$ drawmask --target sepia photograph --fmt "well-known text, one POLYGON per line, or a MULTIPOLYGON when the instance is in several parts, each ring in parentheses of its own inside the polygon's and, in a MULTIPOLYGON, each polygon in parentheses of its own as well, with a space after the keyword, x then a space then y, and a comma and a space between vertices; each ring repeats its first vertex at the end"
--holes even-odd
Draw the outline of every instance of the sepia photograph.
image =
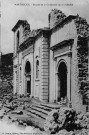
POLYGON ((0 0, 0 135, 52 135, 50 134, 59 135, 89 135, 89 0, 0 0))

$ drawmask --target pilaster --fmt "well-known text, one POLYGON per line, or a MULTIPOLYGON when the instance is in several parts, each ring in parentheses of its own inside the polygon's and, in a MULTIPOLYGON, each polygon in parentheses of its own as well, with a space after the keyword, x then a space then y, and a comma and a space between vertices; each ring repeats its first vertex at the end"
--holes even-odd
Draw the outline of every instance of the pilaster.
POLYGON ((41 99, 46 102, 48 101, 49 97, 49 49, 48 38, 43 36, 42 39, 41 54, 41 99))

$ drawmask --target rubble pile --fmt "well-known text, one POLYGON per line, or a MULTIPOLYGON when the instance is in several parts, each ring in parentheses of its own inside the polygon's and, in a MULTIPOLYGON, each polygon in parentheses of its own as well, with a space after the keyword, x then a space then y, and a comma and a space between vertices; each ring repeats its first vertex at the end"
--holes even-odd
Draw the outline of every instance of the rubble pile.
POLYGON ((87 116, 79 112, 80 113, 76 113, 76 111, 71 108, 66 107, 62 107, 58 110, 54 110, 48 114, 48 118, 47 116, 44 126, 45 131, 52 134, 58 133, 62 131, 63 131, 63 134, 65 134, 63 130, 66 130, 64 131, 71 133, 69 132, 74 133, 74 131, 85 129, 87 129, 85 130, 89 129, 89 115, 87 116))
POLYGON ((1 59, 0 74, 0 96, 4 97, 4 94, 7 94, 5 95, 12 93, 13 91, 13 54, 12 53, 8 53, 10 54, 1 55, 1 59))
POLYGON ((75 122, 77 126, 78 129, 83 129, 81 128, 89 129, 89 113, 88 116, 86 112, 86 114, 82 114, 80 111, 79 113, 77 113, 76 121, 75 122))
MULTIPOLYGON (((83 114, 80 112, 77 113, 75 110, 69 107, 65 106, 64 102, 62 102, 63 106, 60 105, 60 109, 52 109, 52 111, 50 111, 48 115, 44 121, 44 129, 47 133, 52 134, 57 134, 57 135, 61 134, 66 135, 72 135, 76 134, 81 131, 81 133, 80 135, 83 133, 86 134, 84 133, 88 130, 89 133, 89 113, 83 114)), ((27 111, 28 107, 29 109, 31 105, 31 102, 24 101, 24 99, 23 97, 19 97, 19 99, 16 95, 8 94, 9 95, 4 95, 4 96, 0 102, 0 119, 2 119, 6 117, 11 121, 17 123, 17 125, 28 126, 28 125, 36 127, 38 125, 34 124, 34 118, 33 120, 27 119, 29 118, 26 115, 27 111), (19 119, 20 117, 24 119, 19 119), (25 117, 23 116, 26 116, 26 118, 25 120, 25 117), (14 117, 15 116, 17 117, 14 117)))
MULTIPOLYGON (((0 114, 2 115, 0 115, 2 118, 10 112, 11 114, 22 115, 23 115, 23 111, 27 109, 25 108, 27 108, 29 104, 24 101, 20 100, 23 99, 19 96, 18 98, 17 95, 9 94, 8 95, 4 95, 4 96, 5 97, 1 98, 0 103, 0 108, 1 112, 4 112, 0 114)), ((11 117, 7 117, 10 118, 11 120, 11 117)))

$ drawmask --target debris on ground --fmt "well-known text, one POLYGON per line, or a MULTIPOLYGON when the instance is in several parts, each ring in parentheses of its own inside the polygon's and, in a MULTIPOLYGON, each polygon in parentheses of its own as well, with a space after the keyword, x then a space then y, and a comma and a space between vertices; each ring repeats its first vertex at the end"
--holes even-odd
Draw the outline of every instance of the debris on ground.
MULTIPOLYGON (((78 113, 77 115, 76 111, 71 108, 66 107, 62 107, 58 110, 54 110, 48 114, 48 118, 47 116, 44 126, 45 131, 52 134, 55 134, 59 132, 60 135, 60 132, 65 129, 66 132, 70 132, 71 130, 71 133, 75 131, 73 130, 80 130, 85 129, 85 130, 89 129, 89 118, 85 115, 81 113, 78 113)), ((63 134, 65 134, 64 131, 63 132, 63 134)))
MULTIPOLYGON (((81 113, 83 112, 78 112, 78 113, 71 107, 70 107, 66 105, 66 101, 62 101, 61 99, 60 108, 61 109, 51 109, 53 110, 49 112, 46 118, 46 120, 44 120, 44 129, 47 133, 51 134, 62 135, 85 135, 85 134, 87 135, 87 132, 89 132, 89 112, 88 112, 85 114, 81 113)), ((10 95, 5 95, 1 101, 0 99, 0 119, 2 119, 6 116, 7 116, 9 120, 25 127, 28 125, 35 125, 31 123, 36 120, 33 117, 32 119, 33 121, 29 120, 31 121, 29 123, 28 118, 30 116, 26 116, 26 120, 25 118, 23 119, 25 120, 16 118, 17 117, 18 117, 23 118, 26 113, 27 109, 31 107, 31 103, 30 101, 28 102, 25 100, 22 99, 27 98, 23 96, 17 97, 17 95, 13 95, 15 96, 8 94, 10 95), (14 117, 15 115, 16 117, 14 117)), ((34 122, 36 123, 35 127, 37 126, 38 128, 38 122, 34 122)), ((41 111, 40 108, 39 110, 41 111)))
POLYGON ((75 123, 77 124, 77 128, 81 129, 84 128, 88 129, 89 127, 89 116, 81 113, 80 111, 77 115, 75 123))

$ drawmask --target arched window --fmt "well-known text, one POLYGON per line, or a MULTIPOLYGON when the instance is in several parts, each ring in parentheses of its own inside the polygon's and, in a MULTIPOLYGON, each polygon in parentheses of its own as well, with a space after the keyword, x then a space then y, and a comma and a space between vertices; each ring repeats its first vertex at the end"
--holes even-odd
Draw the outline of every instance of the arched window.
POLYGON ((36 64, 36 78, 39 78, 39 61, 37 59, 36 64))
POLYGON ((19 34, 19 30, 17 33, 17 51, 18 49, 19 43, 19 39, 20 35, 19 34))
POLYGON ((27 61, 26 63, 25 70, 26 75, 27 74, 31 74, 31 65, 29 61, 27 61))

